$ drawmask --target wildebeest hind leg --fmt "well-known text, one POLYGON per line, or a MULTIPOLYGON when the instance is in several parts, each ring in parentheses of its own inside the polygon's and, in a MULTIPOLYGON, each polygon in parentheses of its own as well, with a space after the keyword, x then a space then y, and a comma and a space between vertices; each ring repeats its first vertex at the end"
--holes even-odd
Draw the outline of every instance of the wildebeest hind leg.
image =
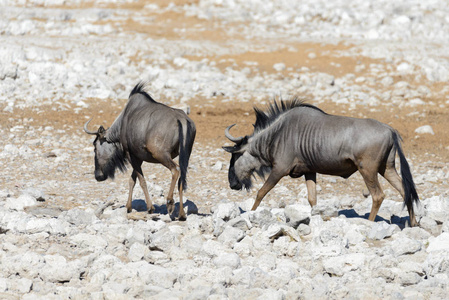
POLYGON ((380 172, 381 175, 397 190, 398 190, 402 197, 403 199, 404 197, 404 190, 402 184, 402 180, 394 167, 388 167, 388 165, 384 172, 380 172))
POLYGON ((259 191, 258 191, 255 202, 251 210, 256 210, 264 196, 275 186, 284 175, 284 174, 279 173, 277 172, 273 169, 270 174, 268 178, 259 191))
POLYGON ((179 220, 184 221, 186 220, 186 215, 184 211, 183 202, 183 188, 182 183, 180 183, 179 188, 179 197, 180 201, 178 217, 179 220))
MULTIPOLYGON (((169 190, 167 197, 167 210, 170 215, 174 212, 175 207, 174 202, 174 197, 173 197, 176 184, 180 176, 180 173, 179 168, 175 162, 173 161, 169 155, 167 155, 160 159, 159 158, 160 163, 169 169, 172 175, 172 178, 169 190)), ((180 193, 180 202, 182 201, 181 197, 182 197, 180 193)))
POLYGON ((372 208, 369 217, 369 221, 374 221, 376 216, 383 201, 385 197, 378 180, 377 174, 377 170, 374 168, 363 167, 365 168, 358 168, 372 197, 372 208))
MULTIPOLYGON (((401 177, 398 175, 397 171, 394 166, 388 166, 388 164, 386 170, 382 173, 381 174, 396 190, 398 190, 402 197, 403 200, 405 196, 405 195, 401 177)), ((410 223, 412 227, 416 224, 417 224, 416 219, 414 212, 409 210, 410 222, 410 223)))

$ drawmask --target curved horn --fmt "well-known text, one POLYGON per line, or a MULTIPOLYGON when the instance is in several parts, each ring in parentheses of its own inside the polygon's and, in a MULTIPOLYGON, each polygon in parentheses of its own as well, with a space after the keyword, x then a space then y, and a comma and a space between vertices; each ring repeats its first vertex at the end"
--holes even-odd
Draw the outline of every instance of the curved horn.
POLYGON ((87 127, 89 123, 92 119, 91 117, 91 119, 87 121, 84 125, 84 131, 88 134, 92 135, 96 135, 98 133, 94 131, 89 131, 87 128, 87 127))
POLYGON ((241 141, 245 137, 240 137, 236 138, 231 135, 230 132, 229 132, 232 127, 236 125, 237 124, 233 124, 233 125, 228 126, 225 131, 225 136, 231 141, 237 143, 241 141))

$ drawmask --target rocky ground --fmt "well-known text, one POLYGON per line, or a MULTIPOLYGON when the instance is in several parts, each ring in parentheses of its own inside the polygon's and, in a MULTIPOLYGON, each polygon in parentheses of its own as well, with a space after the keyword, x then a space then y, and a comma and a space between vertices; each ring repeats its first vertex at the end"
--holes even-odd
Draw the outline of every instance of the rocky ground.
POLYGON ((449 78, 449 27, 448 6, 442 1, 300 1, 253 1, 227 0, 124 1, 0 0, 0 199, 0 299, 238 299, 440 299, 449 293, 449 136, 449 89, 445 84, 449 78), (252 106, 263 107, 273 99, 298 96, 330 113, 378 119, 398 129, 404 140, 404 147, 422 203, 417 209, 419 227, 409 228, 407 213, 397 192, 382 179, 386 197, 375 223, 367 221, 372 199, 362 197, 363 181, 358 173, 347 179, 318 175, 318 207, 312 212, 308 204, 304 180, 285 178, 270 192, 256 212, 249 211, 262 180, 250 192, 230 190, 226 177, 230 156, 222 150, 225 127, 236 122, 234 136, 250 134, 254 120, 252 106), (165 200, 171 174, 160 165, 143 165, 151 196, 156 205, 156 214, 147 215, 141 189, 136 186, 132 213, 126 214, 129 170, 112 181, 95 182, 92 139, 81 130, 84 123, 93 116, 92 124, 109 126, 125 105, 131 88, 140 80, 148 81, 147 90, 156 100, 188 110, 197 127, 197 138, 189 168, 189 189, 185 194, 188 217, 186 222, 173 221, 166 213, 165 200))

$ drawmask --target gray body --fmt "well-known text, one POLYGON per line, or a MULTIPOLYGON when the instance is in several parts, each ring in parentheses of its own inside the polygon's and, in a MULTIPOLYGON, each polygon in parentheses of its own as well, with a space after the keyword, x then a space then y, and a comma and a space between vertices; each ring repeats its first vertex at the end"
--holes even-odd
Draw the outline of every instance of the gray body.
POLYGON ((109 129, 105 130, 101 126, 96 133, 87 130, 87 122, 84 128, 86 132, 97 136, 94 142, 95 150, 95 177, 99 182, 114 177, 115 169, 125 170, 125 164, 130 163, 133 169, 129 184, 130 188, 128 201, 126 206, 129 213, 131 210, 133 189, 138 178, 145 195, 148 210, 152 212, 154 208, 150 199, 141 166, 143 162, 159 163, 171 170, 172 176, 170 188, 167 198, 167 208, 169 213, 173 213, 174 207, 173 193, 176 183, 179 179, 178 187, 180 195, 180 202, 179 219, 185 219, 185 214, 183 209, 182 192, 186 187, 186 177, 188 162, 192 149, 196 131, 193 121, 181 110, 172 108, 155 101, 143 90, 145 84, 139 83, 131 93, 127 105, 109 129), (179 155, 179 166, 172 159, 179 155))
POLYGON ((234 189, 249 188, 251 184, 251 176, 255 171, 260 175, 270 174, 258 193, 253 209, 257 208, 262 199, 277 183, 283 176, 299 177, 305 175, 309 202, 312 207, 316 204, 316 173, 339 176, 347 178, 357 171, 361 173, 373 198, 373 206, 369 219, 374 220, 384 196, 377 177, 378 173, 385 177, 402 195, 409 211, 411 225, 415 224, 413 201, 419 201, 407 162, 402 152, 399 135, 394 129, 387 125, 372 119, 362 119, 331 115, 325 113, 316 107, 295 100, 288 102, 273 103, 267 113, 256 109, 257 117, 254 134, 237 139, 229 135, 229 126, 226 132, 227 136, 237 144, 232 147, 223 147, 232 154, 229 175, 230 186, 234 189), (397 173, 395 167, 395 156, 397 150, 401 161, 402 180, 397 173))
POLYGON ((382 160, 383 155, 393 148, 392 128, 373 119, 359 119, 325 114, 312 108, 301 108, 288 111, 275 122, 270 128, 263 131, 250 138, 248 148, 249 153, 269 163, 269 168, 275 165, 277 169, 283 169, 293 177, 298 177, 310 172, 339 176, 347 178, 357 171, 360 164, 368 154, 371 159, 382 160), (271 137, 270 147, 267 147, 266 140, 271 137))

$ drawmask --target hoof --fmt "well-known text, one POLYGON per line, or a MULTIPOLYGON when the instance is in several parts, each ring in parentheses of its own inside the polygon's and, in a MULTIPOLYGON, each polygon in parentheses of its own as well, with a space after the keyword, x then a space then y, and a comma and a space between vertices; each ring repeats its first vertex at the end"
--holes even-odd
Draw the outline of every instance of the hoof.
POLYGON ((156 208, 152 205, 150 209, 148 211, 149 214, 154 213, 155 209, 156 208))
POLYGON ((179 221, 186 221, 187 218, 185 214, 181 214, 183 215, 179 215, 178 218, 179 221))
POLYGON ((167 210, 169 215, 173 214, 173 213, 175 209, 175 207, 174 202, 167 202, 167 210))
POLYGON ((132 208, 131 207, 127 207, 127 213, 131 213, 132 212, 132 208))

